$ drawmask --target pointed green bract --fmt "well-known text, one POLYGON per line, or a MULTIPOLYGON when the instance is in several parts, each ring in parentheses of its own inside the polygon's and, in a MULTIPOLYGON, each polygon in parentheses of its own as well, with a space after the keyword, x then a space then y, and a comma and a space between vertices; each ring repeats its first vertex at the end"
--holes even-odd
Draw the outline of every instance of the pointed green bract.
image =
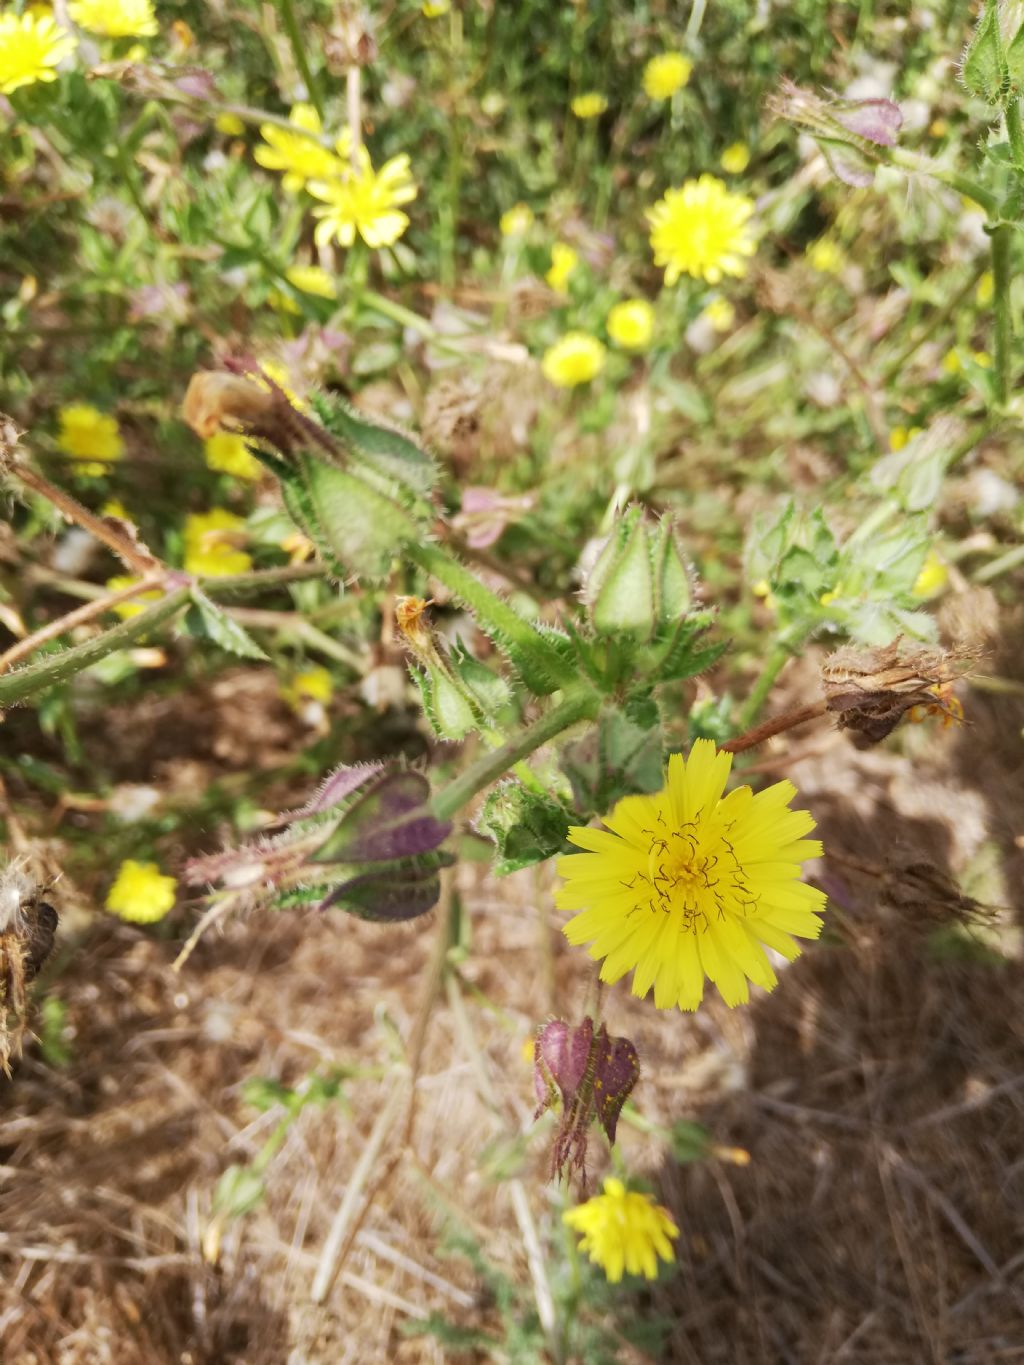
POLYGON ((980 19, 964 54, 960 73, 962 82, 970 93, 983 99, 992 106, 1004 103, 1010 92, 1010 73, 1000 33, 998 8, 995 0, 988 0, 985 10, 980 19))

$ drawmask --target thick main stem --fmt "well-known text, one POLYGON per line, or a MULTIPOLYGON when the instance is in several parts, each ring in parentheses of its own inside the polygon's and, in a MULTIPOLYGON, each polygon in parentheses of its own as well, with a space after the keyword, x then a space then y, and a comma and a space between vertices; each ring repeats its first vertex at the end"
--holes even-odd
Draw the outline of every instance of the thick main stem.
POLYGON ((479 792, 502 777, 518 762, 528 757, 543 745, 582 720, 594 717, 599 706, 599 699, 590 689, 566 691, 563 699, 537 720, 512 737, 501 747, 483 755, 463 773, 439 791, 432 802, 434 813, 439 820, 449 820, 479 792))
POLYGON ((999 404, 1004 405, 1007 401, 1011 387, 1012 373, 1012 330, 1010 297, 1011 275, 1011 234, 1014 230, 1009 223, 1001 223, 991 230, 991 249, 994 291, 993 299, 994 319, 994 346, 996 393, 999 404))
POLYGON ((183 586, 140 614, 82 644, 62 652, 48 655, 41 661, 0 677, 0 707, 14 704, 46 688, 63 681, 118 649, 132 645, 177 613, 191 597, 191 586, 183 586))

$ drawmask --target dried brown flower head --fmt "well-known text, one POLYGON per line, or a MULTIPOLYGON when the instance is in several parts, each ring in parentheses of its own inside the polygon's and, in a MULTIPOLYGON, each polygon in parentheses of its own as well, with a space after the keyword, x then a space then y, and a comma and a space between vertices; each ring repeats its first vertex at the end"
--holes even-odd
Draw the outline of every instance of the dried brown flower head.
POLYGON ((887 646, 875 648, 842 647, 827 658, 820 670, 827 711, 834 715, 840 728, 851 730, 857 747, 867 747, 884 739, 912 708, 919 707, 959 719, 963 712, 950 693, 950 684, 963 673, 968 656, 962 651, 948 651, 940 648, 904 643, 902 635, 887 646))

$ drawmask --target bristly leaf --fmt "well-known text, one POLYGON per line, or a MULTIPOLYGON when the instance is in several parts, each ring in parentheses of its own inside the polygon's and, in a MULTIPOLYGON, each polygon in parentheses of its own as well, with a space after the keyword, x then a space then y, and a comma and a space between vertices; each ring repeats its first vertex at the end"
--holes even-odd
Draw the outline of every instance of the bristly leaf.
POLYGON ((336 395, 314 394, 312 404, 329 432, 343 441, 356 461, 364 462, 385 477, 397 480, 418 496, 429 493, 436 482, 437 472, 434 462, 409 436, 397 429, 374 422, 336 395))
POLYGON ((992 105, 1002 105, 1010 92, 1010 74, 1002 43, 996 0, 987 0, 986 6, 964 53, 960 70, 961 81, 967 90, 992 105))
POLYGON ((568 803, 551 794, 530 790, 517 780, 510 780, 499 785, 487 798, 477 823, 480 830, 494 840, 498 853, 494 866, 495 874, 502 876, 539 862, 567 848, 566 834, 570 824, 577 823, 579 817, 568 803))
POLYGON ((203 633, 222 648, 239 657, 264 661, 269 658, 266 654, 239 624, 230 617, 225 610, 205 595, 197 585, 191 587, 191 598, 200 620, 203 633))

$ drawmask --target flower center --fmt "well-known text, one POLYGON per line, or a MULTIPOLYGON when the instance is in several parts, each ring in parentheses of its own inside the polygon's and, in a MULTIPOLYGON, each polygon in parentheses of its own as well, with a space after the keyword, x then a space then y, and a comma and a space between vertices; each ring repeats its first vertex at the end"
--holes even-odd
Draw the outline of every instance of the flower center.
POLYGON ((720 832, 711 833, 701 828, 700 818, 677 829, 661 828, 643 830, 650 840, 647 874, 638 876, 638 888, 646 892, 645 901, 651 910, 680 914, 682 931, 699 932, 706 930, 711 920, 724 918, 727 912, 744 915, 756 909, 757 897, 751 889, 728 836, 731 826, 720 832))

